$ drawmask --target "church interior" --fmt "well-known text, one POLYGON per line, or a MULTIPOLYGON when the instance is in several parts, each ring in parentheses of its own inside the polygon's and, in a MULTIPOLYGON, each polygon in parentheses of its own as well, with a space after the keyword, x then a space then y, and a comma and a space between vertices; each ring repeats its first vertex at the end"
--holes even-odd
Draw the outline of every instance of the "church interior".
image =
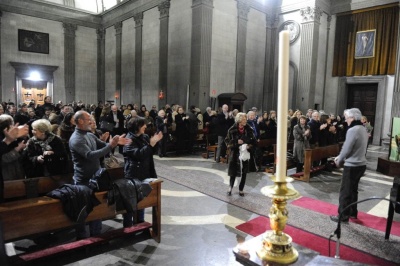
MULTIPOLYGON (((360 182, 359 199, 378 198, 359 205, 359 209, 371 223, 353 222, 342 224, 341 258, 334 258, 336 242, 327 240, 338 225, 329 220, 328 209, 336 212, 342 173, 340 169, 316 174, 309 182, 294 181, 287 185, 299 191, 302 201, 288 202, 289 217, 287 223, 292 233, 294 247, 300 251, 300 259, 292 265, 400 265, 400 216, 396 209, 389 239, 385 239, 385 228, 394 176, 380 158, 388 155, 394 142, 391 137, 393 118, 400 115, 399 1, 390 0, 109 0, 0 0, 0 102, 43 104, 46 96, 51 96, 54 103, 81 102, 87 104, 110 103, 118 106, 130 104, 161 107, 177 103, 187 109, 194 105, 204 112, 208 106, 217 112, 224 103, 225 96, 240 97, 240 105, 230 101, 230 106, 245 112, 256 106, 260 114, 278 109, 279 33, 286 29, 289 33, 288 108, 306 113, 308 109, 319 110, 327 114, 342 115, 344 110, 353 107, 359 108, 374 128, 367 152, 367 170, 360 182), (320 208, 299 205, 304 199, 313 199, 320 208), (319 247, 318 251, 305 244, 304 239, 319 247), (307 255, 316 259, 306 262, 307 255)), ((248 175, 244 198, 235 189, 231 197, 226 195, 228 165, 201 156, 204 148, 200 146, 194 153, 183 157, 154 157, 157 173, 162 182, 159 241, 149 238, 147 230, 89 248, 55 255, 45 260, 39 260, 38 265, 263 265, 261 261, 251 262, 236 254, 256 235, 252 230, 242 231, 236 227, 259 217, 268 217, 272 200, 262 192, 263 187, 272 185, 270 172, 253 172, 248 175)), ((7 257, 14 257, 73 240, 73 230, 59 231, 5 243, 7 257)), ((121 214, 103 222, 105 231, 121 227, 121 214)), ((145 221, 154 219, 154 209, 146 208, 145 221)), ((4 260, 14 266, 22 261, 4 260)))

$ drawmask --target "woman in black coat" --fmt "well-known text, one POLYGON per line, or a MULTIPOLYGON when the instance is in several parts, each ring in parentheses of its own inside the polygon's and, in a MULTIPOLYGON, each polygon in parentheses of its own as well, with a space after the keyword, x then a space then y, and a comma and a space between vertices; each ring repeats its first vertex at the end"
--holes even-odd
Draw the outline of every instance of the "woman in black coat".
MULTIPOLYGON (((130 118, 127 124, 128 133, 126 137, 132 140, 132 143, 124 146, 123 151, 125 164, 124 169, 125 178, 132 179, 137 179, 141 181, 148 178, 157 178, 157 176, 154 165, 153 154, 153 148, 163 137, 162 131, 151 137, 144 133, 147 127, 144 118, 140 117, 130 118)), ((129 227, 133 225, 133 213, 126 213, 122 216, 124 217, 123 226, 125 227, 129 227)), ((139 221, 144 221, 144 210, 139 210, 139 221)))
POLYGON ((184 152, 185 148, 185 144, 188 140, 189 132, 188 128, 189 122, 189 118, 185 113, 183 108, 179 106, 177 112, 179 113, 175 115, 176 131, 175 129, 176 141, 176 155, 180 155, 184 152))
POLYGON ((249 172, 249 168, 250 164, 254 164, 254 168, 256 168, 255 161, 250 159, 250 153, 253 153, 255 146, 257 142, 252 129, 247 123, 247 117, 245 113, 238 113, 235 118, 235 122, 233 126, 228 130, 227 137, 225 138, 225 142, 227 146, 230 150, 229 157, 229 161, 228 174, 230 177, 230 183, 229 188, 227 194, 229 197, 232 193, 232 190, 236 177, 242 177, 239 185, 239 195, 243 197, 244 195, 243 189, 244 189, 246 178, 247 173, 249 172))
POLYGON ((51 125, 49 121, 45 119, 39 119, 32 123, 32 128, 33 137, 29 139, 25 152, 28 159, 28 162, 24 164, 26 175, 29 178, 33 177, 48 176, 65 173, 67 169, 67 160, 68 156, 63 142, 58 136, 50 132, 51 128, 51 125))

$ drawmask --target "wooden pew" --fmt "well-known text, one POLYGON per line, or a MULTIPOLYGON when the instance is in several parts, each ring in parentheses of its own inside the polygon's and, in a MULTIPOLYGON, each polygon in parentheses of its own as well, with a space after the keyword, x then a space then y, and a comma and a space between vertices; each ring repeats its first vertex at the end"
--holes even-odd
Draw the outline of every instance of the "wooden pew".
POLYGON ((325 165, 323 165, 316 167, 312 167, 313 162, 316 161, 320 161, 321 159, 338 156, 340 152, 341 144, 334 144, 336 145, 331 145, 323 147, 317 147, 313 149, 305 149, 304 154, 304 171, 293 175, 291 176, 295 179, 301 181, 309 182, 311 173, 325 169, 325 165))
MULTIPOLYGON (((48 232, 53 232, 57 230, 70 228, 77 224, 70 220, 64 212, 60 200, 44 196, 36 198, 13 201, 0 204, 0 220, 2 224, 4 242, 8 242, 48 232)), ((161 230, 161 180, 157 179, 151 183, 152 189, 151 193, 138 204, 137 209, 152 208, 152 223, 145 222, 135 225, 130 228, 117 229, 112 232, 109 231, 101 235, 50 248, 45 251, 46 256, 56 254, 68 250, 85 247, 96 244, 108 241, 114 238, 124 236, 124 235, 150 229, 151 236, 155 241, 160 242, 161 238, 160 234, 161 230)), ((122 212, 116 212, 115 205, 108 206, 107 199, 107 192, 99 192, 95 194, 101 204, 96 206, 86 219, 86 222, 99 219, 104 220, 115 217, 116 214, 122 212)), ((23 254, 18 257, 24 261, 28 261, 44 257, 40 251, 29 254, 23 254)))
MULTIPOLYGON (((40 195, 44 195, 53 190, 65 184, 71 184, 72 182, 73 172, 68 174, 60 175, 48 177, 39 177, 26 179, 10 180, 4 182, 4 198, 8 201, 12 199, 25 198, 29 198, 36 197, 40 195)), ((113 168, 107 169, 110 175, 114 179, 124 178, 124 171, 123 166, 119 168, 113 168)))
MULTIPOLYGON (((276 171, 276 162, 277 146, 275 143, 273 146, 273 154, 274 158, 273 167, 273 173, 277 172, 276 171)), ((289 152, 293 153, 294 142, 288 142, 287 145, 287 152, 289 152)), ((287 163, 286 166, 287 169, 293 167, 293 161, 289 159, 287 159, 287 163)))

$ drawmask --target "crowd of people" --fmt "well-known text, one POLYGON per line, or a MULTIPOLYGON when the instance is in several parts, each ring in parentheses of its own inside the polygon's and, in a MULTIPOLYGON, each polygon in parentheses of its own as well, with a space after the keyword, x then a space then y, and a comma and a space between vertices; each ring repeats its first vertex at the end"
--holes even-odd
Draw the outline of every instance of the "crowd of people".
MULTIPOLYGON (((228 105, 223 105, 217 112, 208 106, 203 114, 199 108, 192 106, 186 111, 182 106, 175 104, 158 108, 154 104, 149 111, 145 105, 130 104, 119 106, 100 102, 96 105, 86 105, 81 102, 68 104, 58 103, 53 105, 51 97, 47 96, 43 104, 36 106, 34 101, 19 104, 17 108, 13 103, 3 103, 0 107, 0 127, 3 141, 1 148, 1 173, 2 179, 48 176, 69 171, 67 162, 72 161, 74 174, 73 178, 75 185, 88 185, 89 178, 103 165, 103 159, 118 148, 119 153, 124 155, 125 163, 125 177, 140 180, 157 177, 154 166, 153 153, 157 153, 161 157, 168 156, 167 149, 168 143, 172 143, 177 156, 193 153, 193 148, 196 141, 202 138, 209 145, 217 145, 216 162, 229 160, 228 173, 230 179, 227 195, 231 197, 236 177, 240 177, 239 195, 243 197, 247 173, 258 170, 263 153, 257 144, 261 139, 277 139, 277 113, 273 110, 260 114, 255 106, 246 113, 228 109, 228 105)), ((361 113, 345 111, 344 116, 331 114, 320 111, 309 109, 304 116, 300 110, 287 110, 288 141, 294 141, 293 157, 297 164, 296 171, 302 172, 304 160, 304 149, 331 145, 346 140, 346 132, 353 126, 348 122, 349 116, 363 126, 367 136, 366 144, 371 137, 372 127, 361 113)), ((90 224, 90 235, 97 235, 101 230, 101 221, 95 221, 90 224)), ((77 230, 77 238, 84 238, 88 236, 82 224, 77 230)), ((124 217, 124 226, 131 226, 133 213, 127 213, 124 217)), ((339 165, 348 158, 341 154, 335 162, 339 165)), ((341 196, 341 211, 350 199, 341 196)), ((352 192, 358 181, 345 186, 352 186, 352 192)), ((366 169, 357 170, 357 176, 366 169)), ((314 164, 327 164, 326 160, 314 164)), ((342 189, 344 194, 351 190, 342 189)))

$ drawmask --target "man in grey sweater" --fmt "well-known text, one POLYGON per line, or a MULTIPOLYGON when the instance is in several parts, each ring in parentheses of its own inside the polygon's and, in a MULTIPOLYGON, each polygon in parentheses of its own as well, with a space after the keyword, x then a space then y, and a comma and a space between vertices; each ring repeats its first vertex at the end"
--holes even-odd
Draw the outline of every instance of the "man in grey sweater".
POLYGON ((351 218, 357 219, 357 203, 349 207, 347 206, 358 201, 358 185, 361 178, 365 174, 367 159, 366 161, 365 152, 367 148, 368 140, 368 135, 361 121, 362 114, 358 108, 353 108, 344 111, 345 118, 348 125, 348 129, 346 134, 346 138, 339 156, 335 157, 335 162, 338 167, 344 166, 339 198, 338 216, 330 216, 331 220, 337 222, 339 221, 339 217, 341 214, 341 222, 348 222, 350 217, 351 218))
MULTIPOLYGON (((117 135, 110 139, 109 143, 104 142, 91 133, 91 125, 95 122, 86 111, 79 111, 73 116, 76 124, 76 128, 69 141, 69 145, 72 157, 74 168, 74 175, 73 177, 75 185, 88 185, 90 180, 96 172, 101 168, 100 163, 100 158, 110 153, 112 149, 118 145, 130 144, 131 140, 125 138, 125 134, 121 136, 117 135)), ((101 220, 97 220, 89 222, 90 232, 90 236, 94 236, 101 233, 101 220)), ((85 224, 79 224, 76 228, 77 239, 88 238, 85 227, 85 224)))

